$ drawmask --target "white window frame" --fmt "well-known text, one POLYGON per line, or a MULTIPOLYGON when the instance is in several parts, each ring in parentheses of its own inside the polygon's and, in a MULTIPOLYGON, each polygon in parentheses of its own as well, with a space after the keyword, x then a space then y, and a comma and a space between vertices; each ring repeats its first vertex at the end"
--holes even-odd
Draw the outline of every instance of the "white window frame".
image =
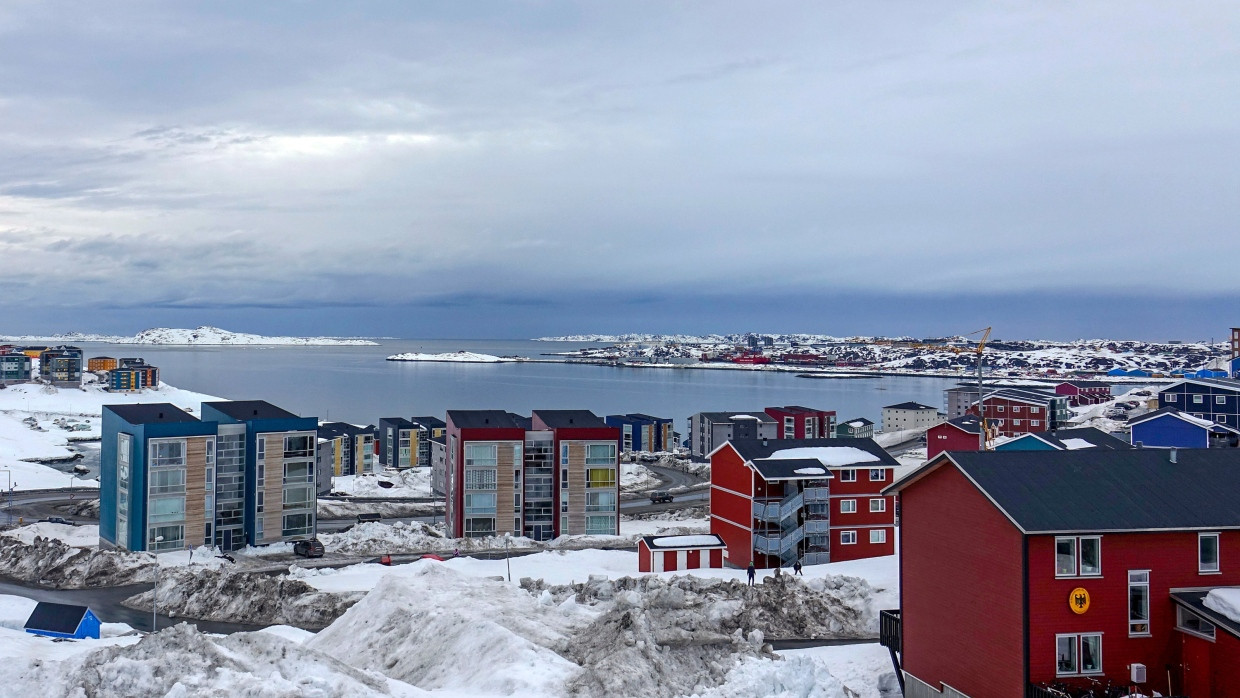
POLYGON ((1040 427, 1040 420, 1031 420, 1030 422, 1030 426, 1033 427, 1040 427))
POLYGON ((1128 579, 1129 637, 1148 637, 1152 635, 1151 626, 1150 570, 1128 570, 1128 579), (1133 595, 1134 589, 1144 589, 1145 619, 1134 618, 1132 610, 1133 604, 1133 595), (1139 628, 1144 625, 1144 630, 1139 628))
POLYGON ((1177 398, 1176 394, 1168 393, 1164 393, 1164 402, 1175 402, 1177 398))
POLYGON ((869 501, 869 507, 870 513, 882 513, 886 511, 886 502, 885 498, 871 498, 869 501))
POLYGON ((873 544, 886 544, 886 529, 871 529, 869 533, 870 543, 873 544))
POLYGON ((1193 404, 1204 404, 1204 396, 1201 394, 1193 394, 1193 404))
POLYGON ((1039 414, 1042 408, 1034 406, 1030 408, 1030 413, 1033 414, 1039 414))
POLYGON ((856 482, 856 469, 844 469, 840 471, 840 482, 856 482))
POLYGON ((855 545, 857 541, 857 530, 844 530, 840 532, 840 545, 855 545))
POLYGON ((1222 395, 1216 395, 1215 398, 1215 404, 1220 405, 1226 405, 1226 396, 1222 395))
POLYGON ((1103 671, 1102 632, 1086 632, 1082 633, 1055 634, 1055 662, 1056 676, 1086 676, 1101 675, 1103 671), (1073 662, 1073 669, 1069 671, 1061 669, 1059 663, 1059 646, 1062 639, 1072 639, 1072 648, 1074 653, 1073 662), (1083 650, 1085 638, 1098 638, 1097 647, 1097 656, 1093 658, 1096 668, 1086 671, 1083 666, 1083 650))
POLYGON ((886 482, 886 473, 884 468, 869 468, 869 479, 873 482, 886 482))
POLYGON ((840 514, 849 514, 856 513, 856 499, 842 499, 840 502, 840 514))
POLYGON ((1013 421, 1013 425, 1016 426, 1021 426, 1022 424, 1022 420, 1020 419, 1014 419, 1013 421))
POLYGON ((1216 632, 1214 624, 1189 610, 1185 609, 1177 604, 1176 629, 1181 632, 1208 640, 1212 642, 1216 641, 1216 632), (1185 621, 1186 616, 1193 618, 1199 626, 1206 625, 1210 628, 1209 632, 1199 629, 1194 629, 1186 626, 1185 621))
POLYGON ((1054 543, 1055 567, 1055 578, 1094 578, 1102 576, 1101 552, 1101 536, 1057 536, 1054 543), (1097 572, 1086 573, 1082 571, 1082 540, 1096 540, 1098 544, 1098 551, 1097 572), (1073 572, 1069 573, 1060 572, 1058 547, 1061 541, 1071 541, 1073 546, 1073 572))
POLYGON ((1199 574, 1221 574, 1221 555, 1220 534, 1216 532, 1204 532, 1198 534, 1198 566, 1199 574), (1203 540, 1212 538, 1214 542, 1215 561, 1212 569, 1203 565, 1202 556, 1202 544, 1203 540))

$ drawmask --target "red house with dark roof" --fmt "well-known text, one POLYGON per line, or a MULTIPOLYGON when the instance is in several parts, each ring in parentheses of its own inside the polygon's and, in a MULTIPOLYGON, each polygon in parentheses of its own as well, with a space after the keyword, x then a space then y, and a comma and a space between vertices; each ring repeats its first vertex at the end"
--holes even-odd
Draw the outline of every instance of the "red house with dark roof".
MULTIPOLYGON (((927 459, 931 459, 945 451, 975 451, 979 450, 980 419, 974 415, 967 415, 933 426, 926 432, 927 459)), ((993 440, 993 434, 987 437, 988 443, 993 440)))
POLYGON ((763 411, 777 422, 776 438, 785 439, 802 439, 831 438, 835 428, 836 411, 821 410, 800 406, 785 406, 783 407, 768 407, 763 411))
POLYGON ((1040 687, 1059 682, 1079 689, 1101 685, 1136 686, 1144 695, 1231 696, 1240 684, 1240 590, 1229 588, 1240 584, 1240 510, 1234 502, 1240 487, 1240 460, 1227 450, 1107 450, 944 453, 883 492, 901 497, 901 609, 881 613, 881 642, 891 650, 908 698, 935 696, 1054 696, 1040 687))
POLYGON ((897 461, 871 439, 750 440, 730 440, 711 453, 711 531, 727 543, 726 561, 733 566, 746 567, 751 561, 759 568, 791 566, 798 558, 806 565, 894 554, 894 501, 879 492, 891 482, 897 461))
POLYGON ((1110 383, 1098 381, 1076 380, 1069 380, 1056 385, 1054 389, 1056 394, 1068 396, 1070 406, 1089 405, 1096 404, 1110 400, 1112 396, 1110 383))

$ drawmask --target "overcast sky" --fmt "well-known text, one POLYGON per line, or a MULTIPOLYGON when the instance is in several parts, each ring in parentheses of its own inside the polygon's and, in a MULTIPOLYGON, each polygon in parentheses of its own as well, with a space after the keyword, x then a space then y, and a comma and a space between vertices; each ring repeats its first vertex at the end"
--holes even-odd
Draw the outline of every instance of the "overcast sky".
POLYGON ((640 331, 775 331, 951 334, 993 324, 1002 336, 1209 337, 1240 321, 1237 226, 1240 208, 1240 3, 1116 2, 949 3, 799 2, 250 3, 3 3, 0 14, 0 333, 71 330, 129 333, 154 325, 216 324, 245 331, 444 337, 520 337, 553 333, 640 331))

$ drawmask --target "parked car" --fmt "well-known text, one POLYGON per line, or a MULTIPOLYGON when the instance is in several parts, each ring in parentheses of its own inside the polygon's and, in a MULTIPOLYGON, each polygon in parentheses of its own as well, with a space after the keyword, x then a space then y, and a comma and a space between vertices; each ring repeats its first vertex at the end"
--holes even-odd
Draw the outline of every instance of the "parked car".
POLYGON ((325 551, 322 543, 315 538, 305 540, 300 540, 295 542, 293 548, 294 554, 302 557, 311 558, 323 557, 325 551))
POLYGON ((382 518, 380 513, 370 512, 368 513, 362 513, 357 515, 356 519, 358 524, 369 522, 380 522, 382 518))
POLYGON ((670 503, 674 501, 674 496, 668 491, 652 491, 649 496, 652 503, 670 503))
POLYGON ((77 526, 76 522, 66 519, 62 517, 49 517, 39 520, 42 522, 60 524, 72 526, 77 526))

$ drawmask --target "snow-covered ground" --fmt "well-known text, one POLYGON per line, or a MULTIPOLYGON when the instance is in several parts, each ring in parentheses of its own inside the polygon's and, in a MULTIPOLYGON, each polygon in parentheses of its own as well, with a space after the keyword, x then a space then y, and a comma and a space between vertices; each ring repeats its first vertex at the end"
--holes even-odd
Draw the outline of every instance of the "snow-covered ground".
POLYGON ((76 526, 56 523, 39 522, 0 532, 0 536, 17 539, 27 544, 32 544, 35 537, 50 538, 60 540, 72 547, 96 547, 99 543, 99 525, 80 525, 76 526))
POLYGON ((194 329, 170 328, 153 328, 145 330, 132 337, 114 339, 112 343, 123 344, 179 345, 194 346, 250 345, 342 346, 377 346, 377 342, 356 338, 271 336, 234 332, 210 326, 201 326, 194 329))
POLYGON ((518 358, 504 357, 465 351, 459 351, 437 354, 415 353, 404 353, 387 356, 388 361, 436 362, 467 363, 497 363, 518 361, 518 358))
POLYGON ((386 471, 376 474, 368 474, 345 476, 336 476, 332 478, 332 492, 361 497, 414 498, 427 498, 432 496, 431 483, 431 468, 421 467, 397 471, 386 471), (382 483, 391 485, 386 487, 382 483))
POLYGON ((642 464, 627 462, 620 464, 620 490, 626 492, 635 492, 647 490, 657 487, 661 482, 660 478, 642 464))

